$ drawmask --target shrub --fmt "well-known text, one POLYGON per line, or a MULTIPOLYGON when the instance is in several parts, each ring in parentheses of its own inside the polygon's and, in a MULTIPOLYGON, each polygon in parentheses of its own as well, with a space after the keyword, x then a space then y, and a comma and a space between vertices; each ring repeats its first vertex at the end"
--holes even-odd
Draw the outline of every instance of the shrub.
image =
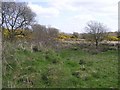
POLYGON ((81 65, 80 70, 85 71, 86 69, 84 65, 81 65))
POLYGON ((109 41, 118 41, 120 39, 115 36, 108 36, 107 39, 109 41))
POLYGON ((72 73, 72 75, 78 78, 80 77, 80 71, 76 71, 72 73))
MULTIPOLYGON (((30 40, 34 37, 32 37, 32 32, 30 30, 26 30, 18 29, 20 30, 16 30, 14 33, 14 40, 30 40)), ((10 40, 10 39, 12 32, 9 32, 6 28, 5 30, 4 28, 3 33, 4 40, 10 40)))
POLYGON ((61 59, 59 55, 58 56, 54 50, 48 50, 47 52, 46 50, 45 59, 47 60, 54 64, 59 63, 60 63, 61 59))
POLYGON ((49 85, 52 87, 53 85, 53 87, 57 86, 59 86, 59 85, 61 82, 64 76, 64 74, 65 74, 63 69, 58 66, 50 66, 52 65, 48 66, 48 68, 46 69, 47 70, 42 73, 42 78, 41 76, 42 80, 46 83, 46 85, 50 86, 49 85), (54 86, 54 85, 55 85, 56 86, 54 86))
POLYGON ((79 70, 74 72, 71 74, 77 78, 79 78, 85 81, 90 79, 91 76, 88 72, 79 70))
POLYGON ((85 61, 81 59, 79 62, 80 65, 86 64, 86 62, 85 61))
POLYGON ((81 49, 85 49, 90 47, 90 44, 84 43, 80 43, 79 46, 81 49))
POLYGON ((95 70, 91 70, 91 75, 96 78, 99 78, 99 73, 95 70))
POLYGON ((91 74, 86 73, 82 73, 84 74, 81 74, 80 78, 85 81, 89 80, 91 76, 89 75, 91 74))
POLYGON ((71 36, 64 33, 60 33, 58 36, 58 39, 63 39, 64 40, 72 38, 71 37, 71 36))
POLYGON ((39 51, 37 46, 33 46, 32 48, 34 52, 38 52, 39 51))
POLYGON ((89 49, 88 52, 93 55, 95 55, 101 52, 97 49, 93 48, 94 49, 89 49))
POLYGON ((77 49, 78 51, 78 47, 73 47, 72 49, 76 51, 77 49))

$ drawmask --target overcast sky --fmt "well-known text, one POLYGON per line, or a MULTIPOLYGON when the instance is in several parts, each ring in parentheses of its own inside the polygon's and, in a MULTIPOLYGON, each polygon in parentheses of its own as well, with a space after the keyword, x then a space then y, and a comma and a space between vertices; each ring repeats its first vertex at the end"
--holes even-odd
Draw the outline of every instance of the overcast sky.
POLYGON ((60 29, 60 31, 68 33, 77 32, 81 33, 85 31, 84 28, 87 22, 91 20, 95 20, 104 24, 111 30, 109 31, 117 31, 118 29, 118 1, 120 0, 22 0, 28 2, 29 7, 34 11, 37 15, 36 19, 39 24, 46 25, 50 25, 59 29, 60 29))

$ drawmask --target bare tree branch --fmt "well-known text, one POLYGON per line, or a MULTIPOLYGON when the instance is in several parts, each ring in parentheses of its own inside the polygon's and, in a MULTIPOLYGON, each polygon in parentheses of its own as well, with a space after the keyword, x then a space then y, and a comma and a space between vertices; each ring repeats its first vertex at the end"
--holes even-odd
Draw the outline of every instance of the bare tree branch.
POLYGON ((89 38, 88 36, 89 40, 90 40, 94 42, 95 42, 96 46, 96 49, 98 47, 99 43, 99 42, 103 40, 106 34, 104 33, 106 33, 108 29, 105 27, 107 26, 105 26, 101 23, 95 21, 91 21, 89 22, 88 22, 86 27, 85 28, 88 34, 89 34, 89 38))
MULTIPOLYGON (((11 33, 15 33, 15 31, 21 28, 25 28, 26 26, 30 26, 32 22, 33 23, 34 21, 35 13, 33 13, 29 7, 28 7, 26 3, 11 2, 2 2, 2 21, 1 25, 5 28, 11 33)), ((14 39, 14 36, 13 37, 14 39)))

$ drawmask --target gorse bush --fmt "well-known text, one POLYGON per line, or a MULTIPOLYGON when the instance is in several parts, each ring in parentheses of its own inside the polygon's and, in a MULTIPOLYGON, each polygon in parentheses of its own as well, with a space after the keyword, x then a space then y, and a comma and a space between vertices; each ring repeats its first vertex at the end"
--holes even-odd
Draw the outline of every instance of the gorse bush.
POLYGON ((120 40, 120 39, 115 36, 109 36, 105 38, 109 41, 116 41, 120 40))
POLYGON ((71 37, 72 36, 62 33, 60 33, 58 37, 58 39, 64 39, 62 40, 66 39, 70 39, 71 37))
MULTIPOLYGON (((27 40, 32 40, 33 36, 32 33, 33 32, 29 30, 25 30, 23 29, 24 30, 20 29, 18 31, 17 29, 14 33, 14 41, 19 40, 24 40, 29 41, 27 40)), ((9 41, 11 36, 12 32, 10 32, 6 29, 3 29, 3 34, 4 40, 5 40, 9 41)))

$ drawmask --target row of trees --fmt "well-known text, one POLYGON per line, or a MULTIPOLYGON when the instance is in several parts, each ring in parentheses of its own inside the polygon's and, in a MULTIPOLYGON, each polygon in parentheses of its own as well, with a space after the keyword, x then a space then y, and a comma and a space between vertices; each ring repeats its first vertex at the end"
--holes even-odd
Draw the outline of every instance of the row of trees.
MULTIPOLYGON (((22 35, 23 37, 27 35, 25 33, 27 29, 28 32, 32 32, 32 34, 31 34, 33 38, 31 39, 36 43, 41 42, 43 44, 47 44, 49 42, 54 41, 55 38, 58 37, 59 30, 55 28, 51 27, 47 27, 43 25, 38 24, 35 22, 35 18, 36 14, 28 7, 27 3, 11 2, 2 2, 2 11, 1 9, 2 18, 0 18, 1 24, 0 23, 1 28, 5 31, 4 32, 8 31, 7 32, 9 36, 8 38, 12 41, 17 36, 22 35)), ((85 28, 87 35, 86 34, 85 39, 87 39, 93 42, 95 42, 96 48, 98 47, 100 41, 104 40, 104 36, 105 38, 107 34, 105 33, 109 30, 108 29, 106 26, 99 22, 93 21, 89 21, 91 22, 88 22, 85 28)), ((77 32, 73 33, 73 37, 78 38, 79 36, 77 32)))
POLYGON ((2 2, 2 8, 1 6, 2 11, 1 9, 2 18, 0 18, 1 23, 0 25, 3 31, 3 34, 4 38, 3 36, 4 40, 6 38, 12 41, 15 41, 13 40, 17 38, 15 37, 25 37, 27 36, 32 37, 32 41, 33 39, 35 43, 40 42, 44 43, 44 44, 48 42, 49 40, 49 42, 54 39, 57 35, 59 31, 58 29, 52 27, 48 27, 48 29, 46 26, 42 25, 36 23, 35 18, 36 14, 28 7, 27 3, 13 2, 2 2))

